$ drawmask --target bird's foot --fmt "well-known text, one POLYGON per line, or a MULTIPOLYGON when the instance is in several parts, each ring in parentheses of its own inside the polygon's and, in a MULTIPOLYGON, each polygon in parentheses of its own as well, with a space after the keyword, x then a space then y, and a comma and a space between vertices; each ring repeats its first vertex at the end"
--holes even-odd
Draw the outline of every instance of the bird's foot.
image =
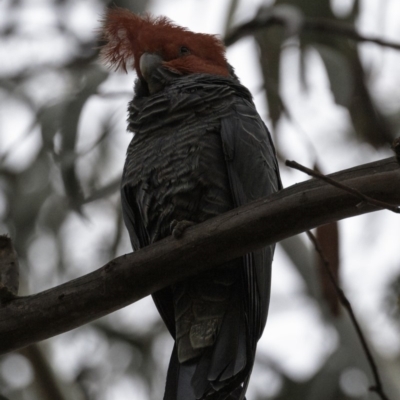
POLYGON ((190 227, 194 225, 195 225, 195 223, 191 221, 185 220, 180 221, 176 220, 173 220, 170 225, 171 232, 175 239, 177 239, 181 238, 185 230, 190 227))
POLYGON ((0 283, 0 304, 11 300, 17 297, 14 291, 0 283))

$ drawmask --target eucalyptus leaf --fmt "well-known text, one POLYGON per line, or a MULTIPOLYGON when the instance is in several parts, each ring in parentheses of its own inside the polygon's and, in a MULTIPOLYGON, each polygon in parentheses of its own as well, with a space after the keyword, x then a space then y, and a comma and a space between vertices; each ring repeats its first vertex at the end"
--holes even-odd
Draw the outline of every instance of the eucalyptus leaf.
POLYGON ((258 30, 254 35, 260 50, 259 52, 260 62, 265 88, 265 93, 267 100, 269 115, 272 121, 273 126, 276 127, 281 115, 282 109, 280 102, 279 88, 280 86, 280 68, 282 44, 285 39, 284 29, 280 26, 274 26, 268 29, 258 30))
POLYGON ((341 106, 348 107, 353 93, 353 87, 354 83, 352 77, 352 72, 347 58, 338 50, 332 47, 317 43, 315 43, 311 46, 316 49, 318 53, 321 57, 327 72, 332 92, 336 103, 341 106))
POLYGON ((284 27, 285 37, 288 38, 295 35, 299 34, 303 25, 304 19, 303 14, 300 9, 296 6, 288 4, 283 4, 272 7, 262 7, 260 8, 256 19, 262 22, 271 19, 279 20, 284 27))
POLYGON ((78 70, 77 73, 83 83, 81 89, 76 95, 72 97, 66 105, 62 119, 62 127, 61 131, 62 141, 62 146, 60 155, 62 176, 66 192, 71 201, 71 206, 78 211, 83 200, 83 193, 76 171, 76 152, 75 148, 77 140, 78 130, 78 124, 83 107, 90 96, 96 93, 99 86, 106 78, 108 74, 94 64, 91 67, 82 72, 78 70))

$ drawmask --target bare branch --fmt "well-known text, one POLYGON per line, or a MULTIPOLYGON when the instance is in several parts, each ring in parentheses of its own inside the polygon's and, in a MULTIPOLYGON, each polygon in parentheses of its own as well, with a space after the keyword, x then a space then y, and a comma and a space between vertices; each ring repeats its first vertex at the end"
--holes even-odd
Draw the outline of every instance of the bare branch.
POLYGON ((37 345, 32 345, 20 351, 30 362, 34 369, 35 378, 35 382, 41 394, 41 400, 67 400, 67 397, 63 393, 54 372, 49 363, 42 349, 37 345))
MULTIPOLYGON (((368 42, 377 44, 381 46, 400 50, 400 43, 385 40, 378 37, 361 35, 356 31, 352 25, 343 22, 339 22, 323 18, 314 18, 306 17, 301 26, 303 31, 314 31, 343 36, 358 42, 368 42)), ((227 46, 231 45, 243 37, 254 34, 256 31, 270 27, 274 25, 285 25, 285 20, 272 13, 263 18, 256 17, 252 20, 239 26, 226 36, 224 41, 227 46)))
MULTIPOLYGON (((132 303, 164 287, 235 258, 254 250, 329 222, 378 210, 377 206, 366 204, 363 208, 358 207, 359 199, 350 194, 321 181, 313 179, 290 187, 267 198, 251 203, 188 229, 180 240, 170 237, 133 253, 118 257, 96 271, 46 291, 30 296, 13 299, 0 309, 0 354, 10 351, 73 329, 132 303)), ((335 180, 377 199, 400 205, 400 169, 395 157, 377 162, 363 165, 331 175, 335 180)))
POLYGON ((349 24, 344 23, 330 20, 322 18, 306 18, 304 25, 304 29, 306 30, 322 32, 329 34, 340 35, 358 42, 367 42, 374 43, 383 47, 387 47, 395 49, 400 51, 400 43, 385 40, 376 36, 365 36, 360 34, 349 24))
POLYGON ((314 245, 315 249, 321 258, 326 271, 337 293, 340 302, 349 314, 350 318, 358 336, 374 377, 375 385, 370 387, 370 391, 377 393, 382 400, 389 400, 389 399, 384 392, 378 369, 361 328, 356 318, 350 302, 336 280, 331 270, 329 261, 328 261, 315 236, 308 230, 306 234, 314 245))
POLYGON ((290 167, 304 172, 309 175, 322 180, 355 196, 359 198, 362 202, 391 211, 395 213, 400 213, 400 206, 394 206, 385 202, 381 201, 375 199, 365 195, 361 192, 353 188, 346 185, 340 183, 332 179, 327 176, 320 173, 318 171, 312 170, 294 161, 286 160, 285 164, 290 167))
POLYGON ((19 283, 19 266, 18 257, 11 240, 8 236, 4 235, 0 235, 0 303, 9 301, 11 299, 16 297, 18 293, 19 283))

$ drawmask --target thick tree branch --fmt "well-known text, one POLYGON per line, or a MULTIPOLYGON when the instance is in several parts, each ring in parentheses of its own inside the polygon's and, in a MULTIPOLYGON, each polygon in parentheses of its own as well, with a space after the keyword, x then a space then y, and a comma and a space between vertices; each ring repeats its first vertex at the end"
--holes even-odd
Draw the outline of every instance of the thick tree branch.
MULTIPOLYGON (((266 245, 333 221, 378 210, 380 208, 366 204, 360 208, 358 198, 324 182, 313 179, 290 187, 269 197, 239 208, 187 230, 180 240, 169 237, 142 250, 114 259, 96 271, 59 286, 34 295, 11 300, 0 309, 0 354, 10 351, 73 329, 132 303, 164 287, 266 245)), ((400 169, 397 160, 392 158, 360 166, 330 175, 334 179, 352 187, 370 197, 390 203, 400 204, 400 169)))

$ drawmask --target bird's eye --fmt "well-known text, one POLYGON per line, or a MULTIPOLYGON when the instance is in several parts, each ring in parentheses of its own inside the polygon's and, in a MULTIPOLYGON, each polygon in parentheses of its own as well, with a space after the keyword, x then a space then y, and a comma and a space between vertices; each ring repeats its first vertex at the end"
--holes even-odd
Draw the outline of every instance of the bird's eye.
POLYGON ((179 51, 180 55, 183 56, 190 54, 190 50, 187 47, 183 46, 182 46, 179 51))

